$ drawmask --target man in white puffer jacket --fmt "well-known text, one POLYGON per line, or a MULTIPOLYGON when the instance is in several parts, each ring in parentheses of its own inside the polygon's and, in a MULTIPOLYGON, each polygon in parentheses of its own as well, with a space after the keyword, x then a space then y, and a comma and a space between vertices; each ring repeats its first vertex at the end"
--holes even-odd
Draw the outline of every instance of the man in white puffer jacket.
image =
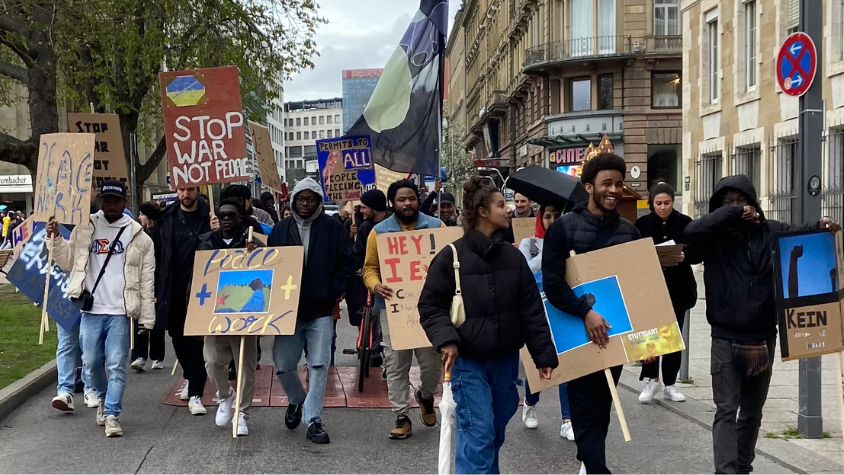
POLYGON ((104 182, 100 192, 101 212, 91 215, 89 225, 75 227, 68 242, 58 233, 58 223, 52 217, 47 225, 48 245, 52 247, 55 263, 69 273, 68 297, 79 298, 85 290, 93 294, 93 305, 81 314, 80 337, 85 365, 91 382, 97 392, 101 402, 97 411, 97 423, 105 428, 106 437, 116 437, 124 435, 119 423, 129 361, 130 341, 130 318, 146 330, 153 329, 155 322, 154 297, 154 272, 155 264, 152 240, 143 230, 141 225, 123 213, 126 203, 126 187, 121 181, 109 180, 104 182), (109 253, 113 253, 104 272, 100 275, 109 253), (106 378, 104 363, 109 371, 106 378))

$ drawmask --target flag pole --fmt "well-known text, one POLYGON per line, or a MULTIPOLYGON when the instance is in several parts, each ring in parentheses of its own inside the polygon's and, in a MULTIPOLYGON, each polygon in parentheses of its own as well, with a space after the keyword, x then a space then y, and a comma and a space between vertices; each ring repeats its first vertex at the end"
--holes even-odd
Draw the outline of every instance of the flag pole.
MULTIPOLYGON (((435 181, 441 179, 442 167, 443 145, 443 107, 445 86, 444 82, 445 46, 446 35, 442 33, 439 39, 439 44, 442 45, 440 53, 438 56, 438 73, 439 95, 438 107, 439 111, 437 128, 438 132, 438 141, 437 168, 435 174, 435 181)), ((441 189, 437 193, 437 218, 441 220, 441 203, 442 193, 441 189)))

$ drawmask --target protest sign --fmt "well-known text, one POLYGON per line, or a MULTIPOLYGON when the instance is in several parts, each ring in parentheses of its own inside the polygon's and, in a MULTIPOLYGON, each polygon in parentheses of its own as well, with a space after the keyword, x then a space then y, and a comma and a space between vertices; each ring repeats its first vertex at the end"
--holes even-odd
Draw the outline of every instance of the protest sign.
MULTIPOLYGON (((30 299, 37 304, 43 305, 46 280, 49 264, 51 277, 46 309, 48 315, 56 321, 64 330, 71 330, 81 317, 80 310, 72 305, 67 295, 67 289, 69 281, 69 275, 57 265, 48 263, 48 249, 46 243, 46 230, 45 223, 40 222, 34 224, 34 232, 32 236, 23 246, 22 250, 6 276, 7 280, 20 290, 30 299)), ((65 239, 69 239, 71 233, 65 227, 60 225, 59 229, 60 233, 65 239)))
POLYGON ((301 275, 303 264, 303 247, 261 247, 250 253, 243 249, 225 249, 196 252, 187 316, 184 331, 184 335, 294 335, 301 287, 301 275))
POLYGON ((95 188, 99 189, 106 180, 119 180, 128 186, 129 176, 120 125, 119 115, 114 114, 67 113, 68 133, 95 133, 95 147, 93 167, 93 173, 95 188))
POLYGON ((539 282, 553 341, 557 349, 560 365, 553 373, 551 380, 540 380, 536 367, 526 349, 522 349, 525 372, 532 391, 536 392, 614 366, 641 359, 645 356, 656 356, 682 350, 684 346, 655 248, 651 240, 640 240, 570 257, 566 262, 566 279, 577 297, 585 297, 595 311, 604 317, 612 327, 609 331, 609 343, 604 350, 588 340, 583 319, 562 312, 547 301, 545 294, 553 289, 544 288, 540 277, 539 282))
POLYGON ((775 235, 772 239, 776 298, 779 321, 780 350, 783 362, 844 351, 844 329, 842 323, 842 300, 844 294, 841 284, 841 232, 836 235, 825 229, 775 235))
POLYGON ((393 289, 393 297, 385 301, 392 350, 400 350, 430 347, 431 345, 421 325, 417 305, 427 274, 429 263, 441 249, 463 236, 463 229, 451 227, 382 234, 376 235, 382 283, 393 289))
POLYGON ((25 220, 12 231, 12 242, 14 253, 15 255, 19 255, 25 242, 29 240, 33 233, 33 227, 34 221, 32 217, 30 217, 25 220))
POLYGON ((511 221, 515 244, 519 244, 524 238, 533 237, 535 233, 537 218, 533 217, 526 218, 512 218, 511 221))
POLYGON ((191 186, 250 180, 246 145, 244 117, 242 111, 239 76, 237 66, 221 67, 160 73, 161 97, 172 188, 191 186))
POLYGON ((341 137, 343 138, 321 140, 317 140, 317 155, 320 172, 320 181, 323 188, 326 202, 331 201, 342 203, 348 200, 359 200, 363 187, 358 175, 359 170, 368 170, 372 169, 370 141, 368 137, 341 137))
POLYGON ((282 188, 281 179, 280 179, 269 132, 267 128, 249 120, 248 125, 254 153, 258 164, 262 184, 267 187, 275 191, 280 192, 282 188))
POLYGON ((72 225, 87 224, 89 220, 91 196, 93 180, 93 167, 95 147, 95 135, 87 133, 72 134, 68 133, 44 134, 40 137, 40 143, 35 193, 35 206, 33 220, 46 223, 53 215, 59 223, 72 225))

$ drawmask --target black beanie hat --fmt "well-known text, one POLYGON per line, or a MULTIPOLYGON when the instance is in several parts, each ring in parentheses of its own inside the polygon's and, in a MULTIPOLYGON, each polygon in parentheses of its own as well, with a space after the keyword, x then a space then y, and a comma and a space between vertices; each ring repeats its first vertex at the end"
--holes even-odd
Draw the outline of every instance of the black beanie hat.
POLYGON ((383 212, 387 210, 387 199, 383 192, 377 189, 373 189, 362 194, 360 199, 361 203, 374 210, 379 212, 383 212))
POLYGON ((675 191, 673 187, 669 184, 665 182, 661 182, 651 187, 649 195, 648 202, 650 210, 652 211, 654 210, 653 203, 654 197, 660 194, 667 194, 673 198, 675 197, 675 191))

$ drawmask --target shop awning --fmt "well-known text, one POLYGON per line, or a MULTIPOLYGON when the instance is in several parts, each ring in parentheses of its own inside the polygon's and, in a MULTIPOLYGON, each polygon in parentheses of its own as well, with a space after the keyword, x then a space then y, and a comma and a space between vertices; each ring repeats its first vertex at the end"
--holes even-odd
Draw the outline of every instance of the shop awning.
POLYGON ((551 150, 568 147, 585 147, 592 143, 597 146, 601 141, 605 134, 613 144, 619 143, 623 143, 623 133, 602 133, 580 133, 541 137, 528 140, 527 144, 539 145, 551 150))

